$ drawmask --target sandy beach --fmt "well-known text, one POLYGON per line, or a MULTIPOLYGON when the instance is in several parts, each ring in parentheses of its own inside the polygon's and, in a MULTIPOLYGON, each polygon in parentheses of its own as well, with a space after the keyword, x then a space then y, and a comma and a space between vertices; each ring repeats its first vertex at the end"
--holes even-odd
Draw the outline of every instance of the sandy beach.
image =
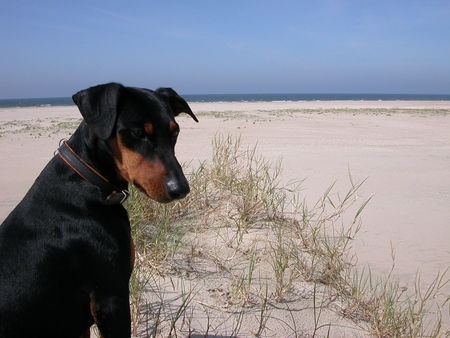
MULTIPOLYGON (((349 171, 354 180, 368 179, 360 189, 358 197, 362 201, 374 196, 364 211, 362 229, 353 245, 360 266, 369 265, 374 273, 383 275, 390 271, 392 264, 392 247, 395 257, 395 274, 404 286, 412 288, 416 274, 420 272, 423 284, 430 283, 439 271, 447 269, 450 264, 450 101, 306 101, 302 102, 237 102, 195 103, 189 104, 200 120, 198 124, 183 115, 178 118, 181 130, 176 150, 180 162, 191 162, 193 166, 211 156, 211 139, 218 134, 240 136, 244 145, 255 146, 267 159, 282 160, 284 182, 304 180, 301 191, 305 199, 313 202, 335 181, 334 194, 344 194, 349 185, 349 171)), ((4 219, 24 195, 44 166, 52 156, 61 138, 69 136, 81 119, 75 106, 63 107, 0 108, 0 222, 4 219)), ((450 296, 450 284, 443 291, 450 296)))

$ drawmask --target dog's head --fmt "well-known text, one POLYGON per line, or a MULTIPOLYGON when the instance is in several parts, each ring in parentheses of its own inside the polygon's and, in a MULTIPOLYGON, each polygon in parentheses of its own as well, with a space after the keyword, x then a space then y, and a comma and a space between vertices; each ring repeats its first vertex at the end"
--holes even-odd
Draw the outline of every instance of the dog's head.
POLYGON ((139 88, 125 87, 116 83, 110 83, 89 88, 73 95, 73 100, 77 105, 87 125, 91 129, 95 136, 107 142, 113 155, 118 175, 123 179, 134 185, 152 199, 161 202, 168 202, 172 200, 182 198, 189 193, 189 186, 180 165, 175 156, 174 149, 179 131, 179 126, 173 118, 183 112, 188 114, 198 123, 197 119, 184 99, 171 88, 161 88, 154 91, 139 88))

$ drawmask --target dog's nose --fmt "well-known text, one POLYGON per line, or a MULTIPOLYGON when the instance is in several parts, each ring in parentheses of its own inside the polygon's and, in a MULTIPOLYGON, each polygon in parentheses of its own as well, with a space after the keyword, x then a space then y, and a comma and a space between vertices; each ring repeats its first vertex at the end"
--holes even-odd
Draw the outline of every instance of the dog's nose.
POLYGON ((173 199, 180 199, 185 197, 190 191, 189 185, 187 183, 179 182, 178 180, 172 179, 165 182, 168 195, 173 199))

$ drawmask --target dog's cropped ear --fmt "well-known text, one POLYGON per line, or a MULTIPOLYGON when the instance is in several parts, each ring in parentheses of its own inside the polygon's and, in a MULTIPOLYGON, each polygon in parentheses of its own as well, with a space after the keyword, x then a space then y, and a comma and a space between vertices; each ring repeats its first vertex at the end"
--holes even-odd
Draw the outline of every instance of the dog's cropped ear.
POLYGON ((177 116, 181 113, 185 113, 192 117, 197 123, 198 121, 197 117, 194 114, 185 100, 180 96, 171 88, 158 88, 155 92, 167 98, 173 111, 175 116, 177 116))
POLYGON ((109 83, 88 88, 77 93, 72 96, 73 100, 78 107, 83 117, 87 124, 100 139, 108 139, 112 134, 117 118, 117 109, 120 92, 123 86, 117 83, 109 83))

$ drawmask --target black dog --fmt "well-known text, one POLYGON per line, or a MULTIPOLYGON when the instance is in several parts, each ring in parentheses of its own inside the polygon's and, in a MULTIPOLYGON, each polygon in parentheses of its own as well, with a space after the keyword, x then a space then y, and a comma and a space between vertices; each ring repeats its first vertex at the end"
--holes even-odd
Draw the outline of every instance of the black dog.
POLYGON ((198 122, 185 100, 170 88, 161 88, 155 91, 126 87, 112 82, 84 90, 72 96, 84 119, 70 139, 62 144, 54 158, 47 165, 23 199, 0 226, 0 338, 21 337, 87 337, 91 324, 96 323, 103 337, 130 337, 129 278, 133 268, 134 252, 127 212, 120 203, 127 197, 127 183, 132 183, 149 197, 161 203, 184 197, 189 191, 189 185, 174 154, 174 148, 180 128, 173 118, 183 111, 198 122))

